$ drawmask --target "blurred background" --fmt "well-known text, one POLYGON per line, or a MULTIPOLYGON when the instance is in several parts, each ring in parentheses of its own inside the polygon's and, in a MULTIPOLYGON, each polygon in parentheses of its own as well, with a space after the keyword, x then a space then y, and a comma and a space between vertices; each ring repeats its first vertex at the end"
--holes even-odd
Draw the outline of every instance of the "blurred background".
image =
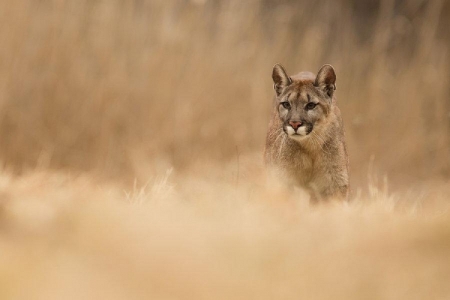
POLYGON ((257 170, 262 164, 262 155, 273 94, 271 77, 272 65, 282 63, 291 75, 306 70, 316 72, 324 63, 333 64, 337 73, 337 97, 344 119, 351 164, 353 186, 364 184, 370 171, 385 176, 396 186, 450 177, 450 77, 450 2, 442 0, 293 1, 255 0, 250 1, 166 0, 93 1, 81 0, 0 1, 0 160, 4 169, 17 173, 38 168, 76 172, 90 172, 126 182, 141 181, 172 168, 179 174, 191 174, 198 164, 233 173, 237 164, 250 160, 257 170))
POLYGON ((0 299, 413 299, 450 299, 450 0, 294 0, 0 0, 0 299), (282 63, 290 74, 308 70, 316 73, 323 64, 333 64, 337 74, 337 98, 344 120, 351 166, 351 181, 357 201, 309 207, 305 193, 277 190, 263 180, 262 156, 273 96, 271 73, 274 63, 282 63))

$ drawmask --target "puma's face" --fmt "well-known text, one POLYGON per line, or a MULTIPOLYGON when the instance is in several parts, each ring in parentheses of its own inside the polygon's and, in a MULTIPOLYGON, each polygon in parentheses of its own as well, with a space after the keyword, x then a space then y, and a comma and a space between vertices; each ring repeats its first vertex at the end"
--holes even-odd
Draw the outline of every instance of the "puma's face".
POLYGON ((302 91, 290 91, 280 97, 278 107, 278 112, 280 117, 283 122, 283 129, 288 135, 290 137, 294 139, 300 139, 310 134, 314 130, 316 125, 319 125, 326 116, 329 110, 329 105, 325 101, 321 101, 319 96, 314 93, 314 91, 307 91, 307 89, 302 91))
POLYGON ((335 77, 333 68, 326 64, 319 72, 315 79, 313 75, 309 77, 305 76, 299 79, 293 80, 287 76, 284 70, 280 65, 276 65, 273 72, 274 86, 277 95, 278 109, 278 113, 283 125, 284 132, 291 138, 299 141, 303 139, 316 130, 317 130, 327 117, 331 108, 333 92, 335 88, 335 77))

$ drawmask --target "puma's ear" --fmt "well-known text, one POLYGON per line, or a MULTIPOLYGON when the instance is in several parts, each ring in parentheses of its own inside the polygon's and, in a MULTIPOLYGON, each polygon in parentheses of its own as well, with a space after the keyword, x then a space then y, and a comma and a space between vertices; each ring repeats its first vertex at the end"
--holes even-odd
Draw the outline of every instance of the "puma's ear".
POLYGON ((276 93, 277 96, 279 96, 284 88, 288 86, 292 83, 292 79, 289 77, 284 69, 280 64, 277 64, 273 67, 272 78, 274 82, 274 89, 276 93))
POLYGON ((327 65, 322 66, 317 75, 314 85, 320 89, 325 93, 331 98, 332 98, 334 91, 336 88, 335 81, 336 83, 336 77, 335 72, 332 66, 327 64, 327 65))

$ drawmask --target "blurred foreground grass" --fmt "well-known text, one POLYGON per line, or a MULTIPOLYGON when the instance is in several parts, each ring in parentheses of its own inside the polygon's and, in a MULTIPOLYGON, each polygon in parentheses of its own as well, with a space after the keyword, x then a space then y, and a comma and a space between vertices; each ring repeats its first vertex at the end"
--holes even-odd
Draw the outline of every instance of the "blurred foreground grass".
POLYGON ((174 189, 169 175, 156 179, 145 188, 136 188, 125 192, 114 185, 98 185, 93 178, 83 177, 72 178, 62 174, 35 173, 18 178, 2 175, 0 181, 2 192, 0 250, 0 298, 5 299, 273 299, 445 299, 450 296, 450 262, 449 258, 450 244, 449 186, 439 185, 430 193, 421 195, 386 195, 374 186, 372 195, 347 204, 335 204, 313 207, 308 206, 307 199, 266 189, 255 189, 250 186, 219 185, 215 180, 178 181, 178 188, 174 189))

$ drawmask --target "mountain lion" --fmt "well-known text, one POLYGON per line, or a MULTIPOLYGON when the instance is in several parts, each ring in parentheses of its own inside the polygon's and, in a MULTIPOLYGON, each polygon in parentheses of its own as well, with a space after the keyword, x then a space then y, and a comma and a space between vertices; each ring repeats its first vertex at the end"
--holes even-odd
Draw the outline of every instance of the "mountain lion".
POLYGON ((349 187, 348 162, 342 118, 334 96, 336 77, 334 69, 331 65, 324 65, 316 75, 309 72, 302 72, 290 78, 280 64, 274 66, 272 75, 275 90, 274 107, 266 139, 265 155, 265 163, 270 172, 290 186, 296 186, 306 189, 311 197, 311 203, 332 198, 347 199, 349 187))

